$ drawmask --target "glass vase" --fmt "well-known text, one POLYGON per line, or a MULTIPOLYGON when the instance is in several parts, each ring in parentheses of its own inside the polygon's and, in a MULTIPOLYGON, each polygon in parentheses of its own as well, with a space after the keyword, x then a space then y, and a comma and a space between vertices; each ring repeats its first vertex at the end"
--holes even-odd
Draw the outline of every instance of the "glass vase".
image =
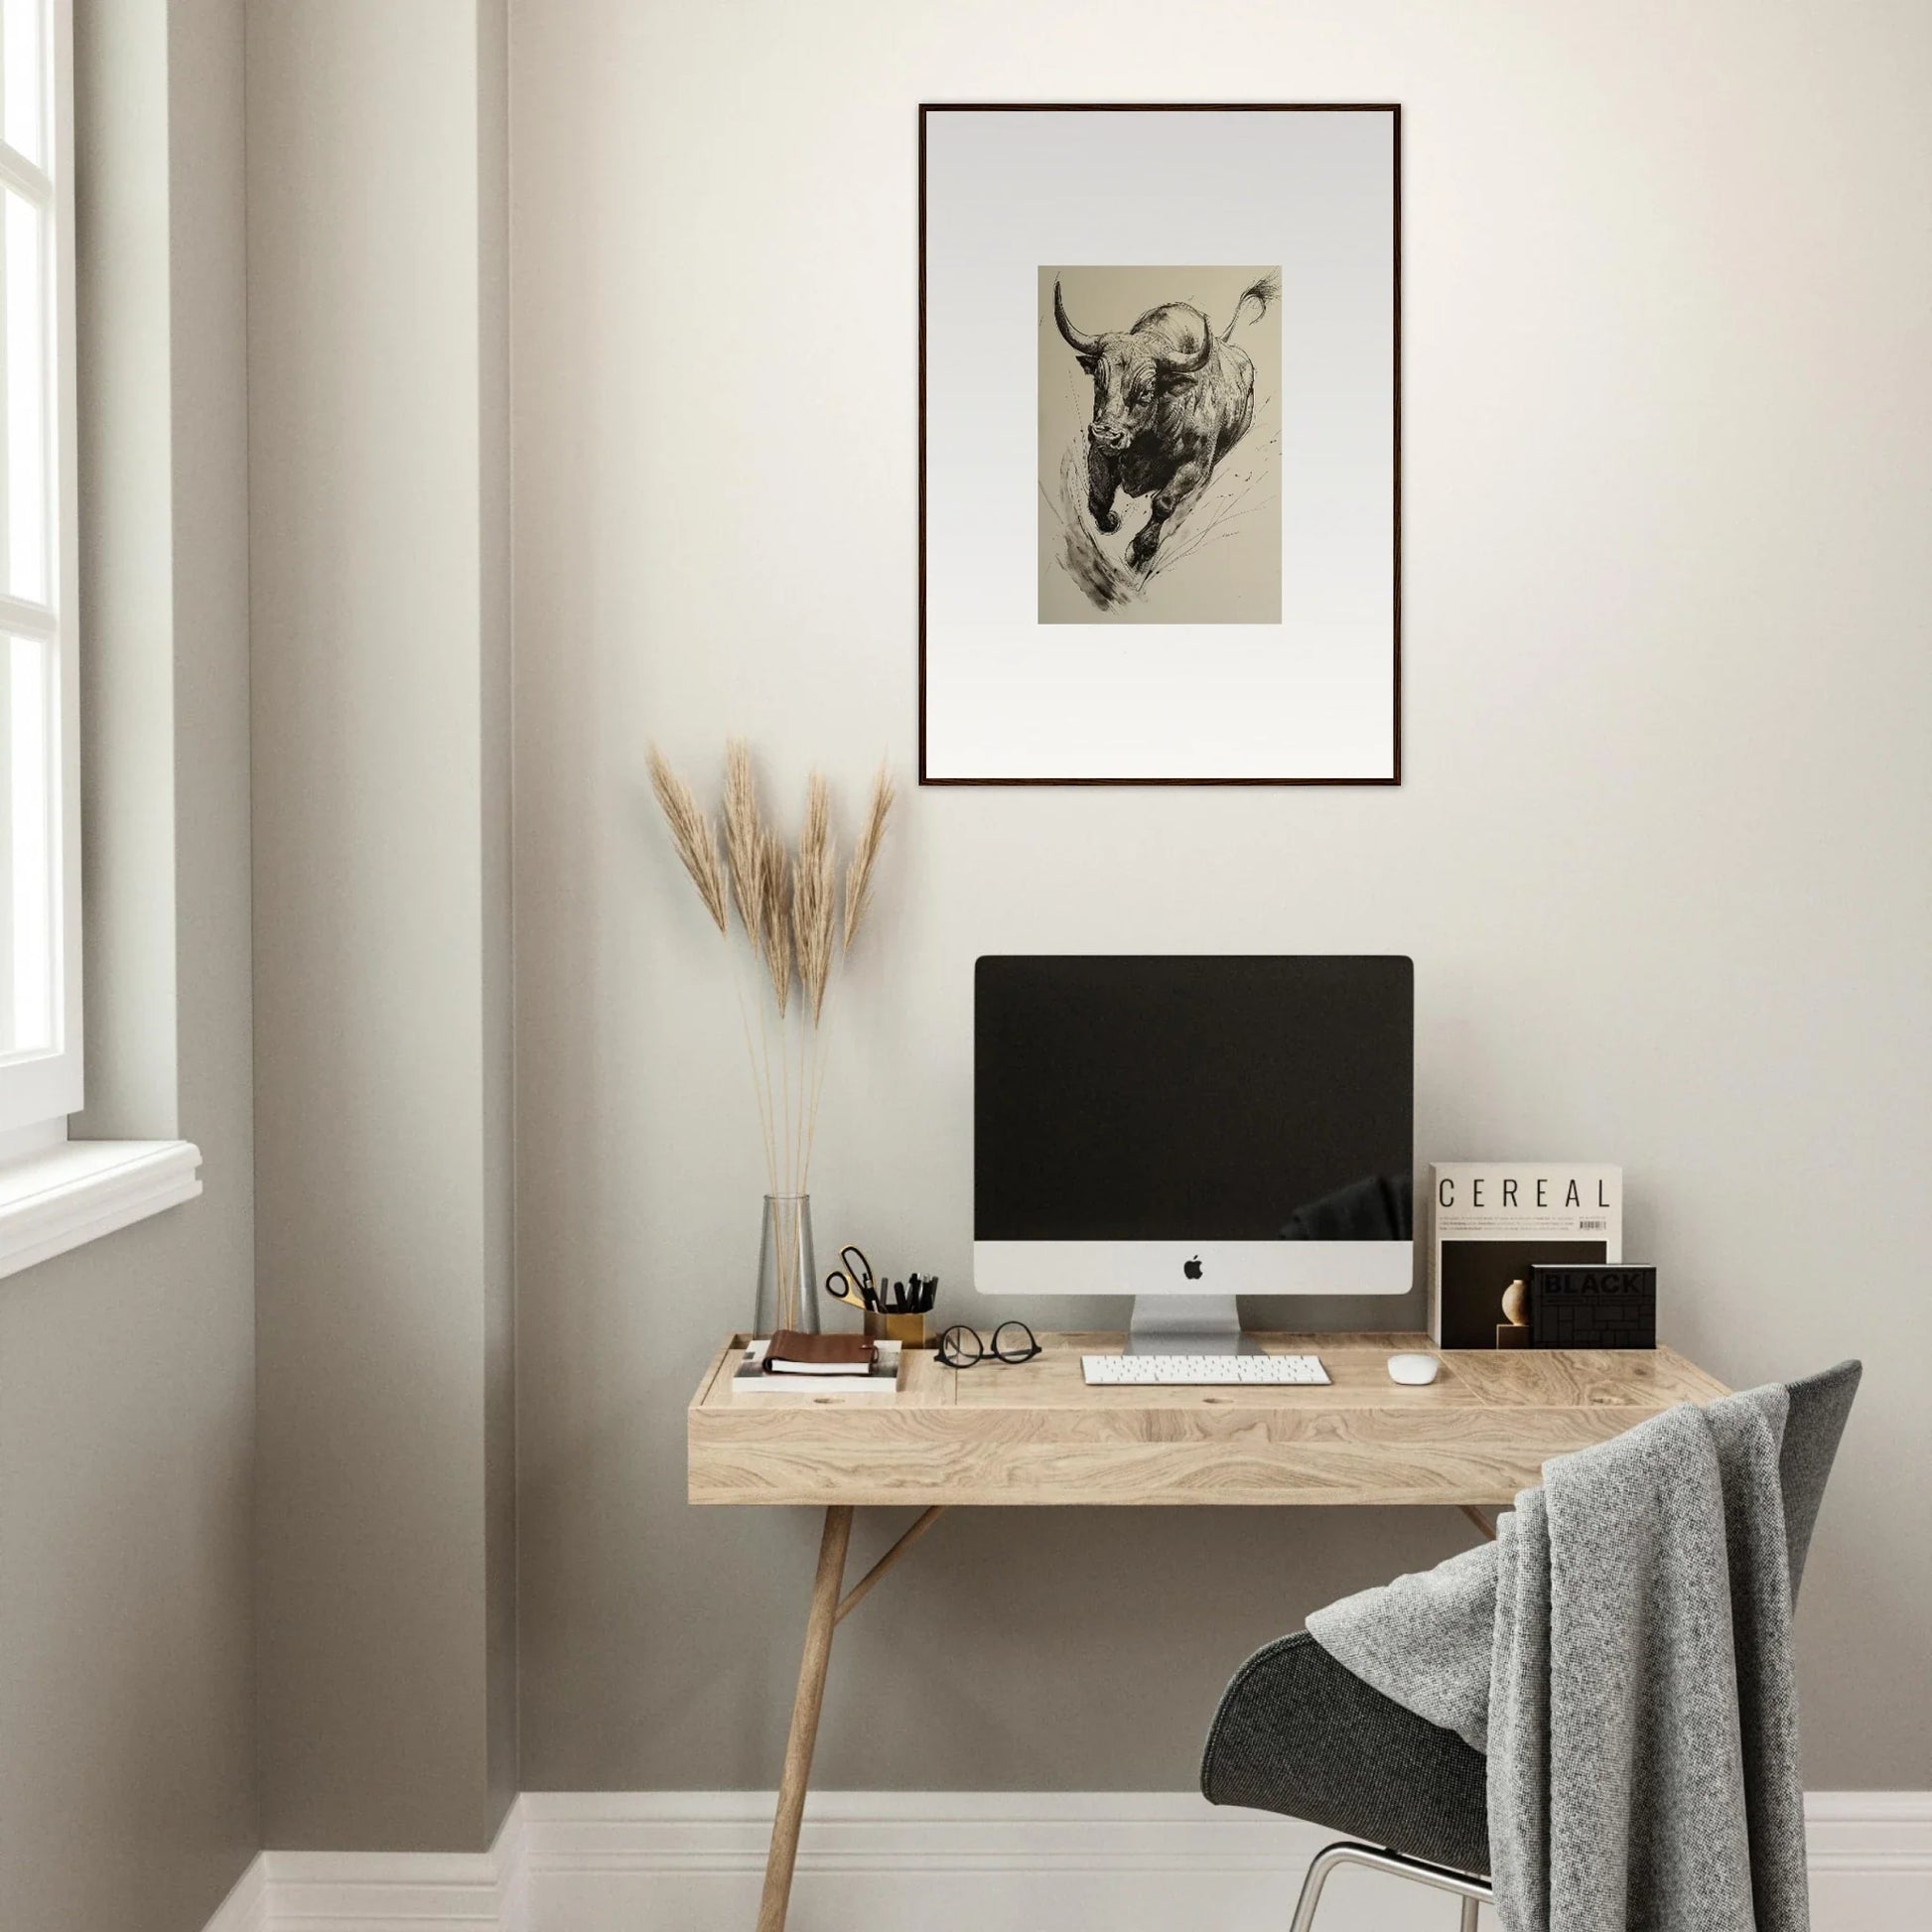
POLYGON ((809 1194, 765 1195, 755 1315, 754 1335, 762 1338, 787 1328, 808 1333, 820 1332, 819 1286, 816 1274, 809 1194))

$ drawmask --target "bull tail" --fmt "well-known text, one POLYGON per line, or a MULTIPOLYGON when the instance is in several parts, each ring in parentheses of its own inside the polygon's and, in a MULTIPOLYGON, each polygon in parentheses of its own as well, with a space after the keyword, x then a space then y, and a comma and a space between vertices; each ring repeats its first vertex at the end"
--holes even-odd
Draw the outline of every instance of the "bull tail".
POLYGON ((1234 311, 1220 338, 1224 342, 1230 339, 1248 304, 1255 304, 1255 318, 1258 322, 1265 316, 1271 303, 1279 299, 1281 288, 1278 276, 1272 271, 1265 274, 1243 291, 1235 306, 1234 311))

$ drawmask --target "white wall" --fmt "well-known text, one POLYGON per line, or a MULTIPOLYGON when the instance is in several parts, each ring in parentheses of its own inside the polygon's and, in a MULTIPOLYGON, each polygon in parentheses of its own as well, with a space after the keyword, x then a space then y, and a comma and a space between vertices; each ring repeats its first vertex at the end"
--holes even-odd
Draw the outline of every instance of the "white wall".
MULTIPOLYGON (((855 788, 883 749, 909 775, 914 734, 914 104, 922 98, 1397 99, 1404 104, 1406 783, 1395 791, 909 793, 886 864, 879 922, 828 1091, 816 1190, 820 1236, 937 1272, 961 1316, 968 1256, 970 973, 978 952, 1015 949, 1403 950, 1418 962, 1420 1159, 1552 1154, 1625 1164, 1632 1253, 1663 1267, 1665 1337, 1739 1385, 1862 1353, 1869 1374, 1815 1551, 1802 1623, 1810 1782, 1826 1788, 1932 1785, 1923 1231, 1932 1075, 1927 1010, 1932 442, 1932 151, 1924 135, 1932 15, 1911 4, 1248 4, 1158 0, 640 7, 623 0, 521 0, 513 27, 522 1725, 525 1788, 763 1785, 776 1761, 815 1531, 801 1516, 692 1511, 682 1502, 682 1405, 706 1353, 750 1309, 761 1173, 732 1001, 642 784, 647 738, 707 774, 727 731, 751 735, 787 799, 815 759, 855 788)), ((1184 1786, 1215 1692, 1246 1649, 1332 1595, 1457 1548, 1464 1531, 1439 1514, 1042 1513, 952 1518, 841 1642, 819 1763, 825 1786, 1184 1786)))

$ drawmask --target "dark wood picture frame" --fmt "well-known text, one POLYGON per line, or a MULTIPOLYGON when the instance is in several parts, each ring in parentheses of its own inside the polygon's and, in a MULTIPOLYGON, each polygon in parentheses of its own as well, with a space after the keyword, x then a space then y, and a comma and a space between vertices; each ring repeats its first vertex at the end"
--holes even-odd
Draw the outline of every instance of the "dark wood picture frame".
POLYGON ((1398 102, 1268 103, 1260 102, 920 102, 918 112, 918 783, 922 786, 1388 786, 1402 783, 1401 381, 1401 109, 1398 102), (927 406, 928 384, 927 340, 927 122, 936 113, 1001 113, 1159 112, 1172 113, 1388 113, 1392 118, 1393 165, 1392 277, 1393 295, 1393 487, 1392 763, 1388 776, 1210 776, 938 777, 929 773, 927 754, 927 406))

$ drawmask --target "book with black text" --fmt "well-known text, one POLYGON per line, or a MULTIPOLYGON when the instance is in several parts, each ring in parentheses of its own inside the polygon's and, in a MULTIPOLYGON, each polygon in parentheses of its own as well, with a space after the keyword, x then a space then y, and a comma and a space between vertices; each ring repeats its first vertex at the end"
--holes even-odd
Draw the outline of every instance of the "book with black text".
POLYGON ((1528 1278, 1533 1263, 1621 1261, 1621 1170, 1618 1166, 1557 1162, 1470 1163, 1435 1163, 1431 1169, 1431 1236, 1429 1281, 1431 1335, 1440 1349, 1492 1349, 1530 1345, 1528 1278))

